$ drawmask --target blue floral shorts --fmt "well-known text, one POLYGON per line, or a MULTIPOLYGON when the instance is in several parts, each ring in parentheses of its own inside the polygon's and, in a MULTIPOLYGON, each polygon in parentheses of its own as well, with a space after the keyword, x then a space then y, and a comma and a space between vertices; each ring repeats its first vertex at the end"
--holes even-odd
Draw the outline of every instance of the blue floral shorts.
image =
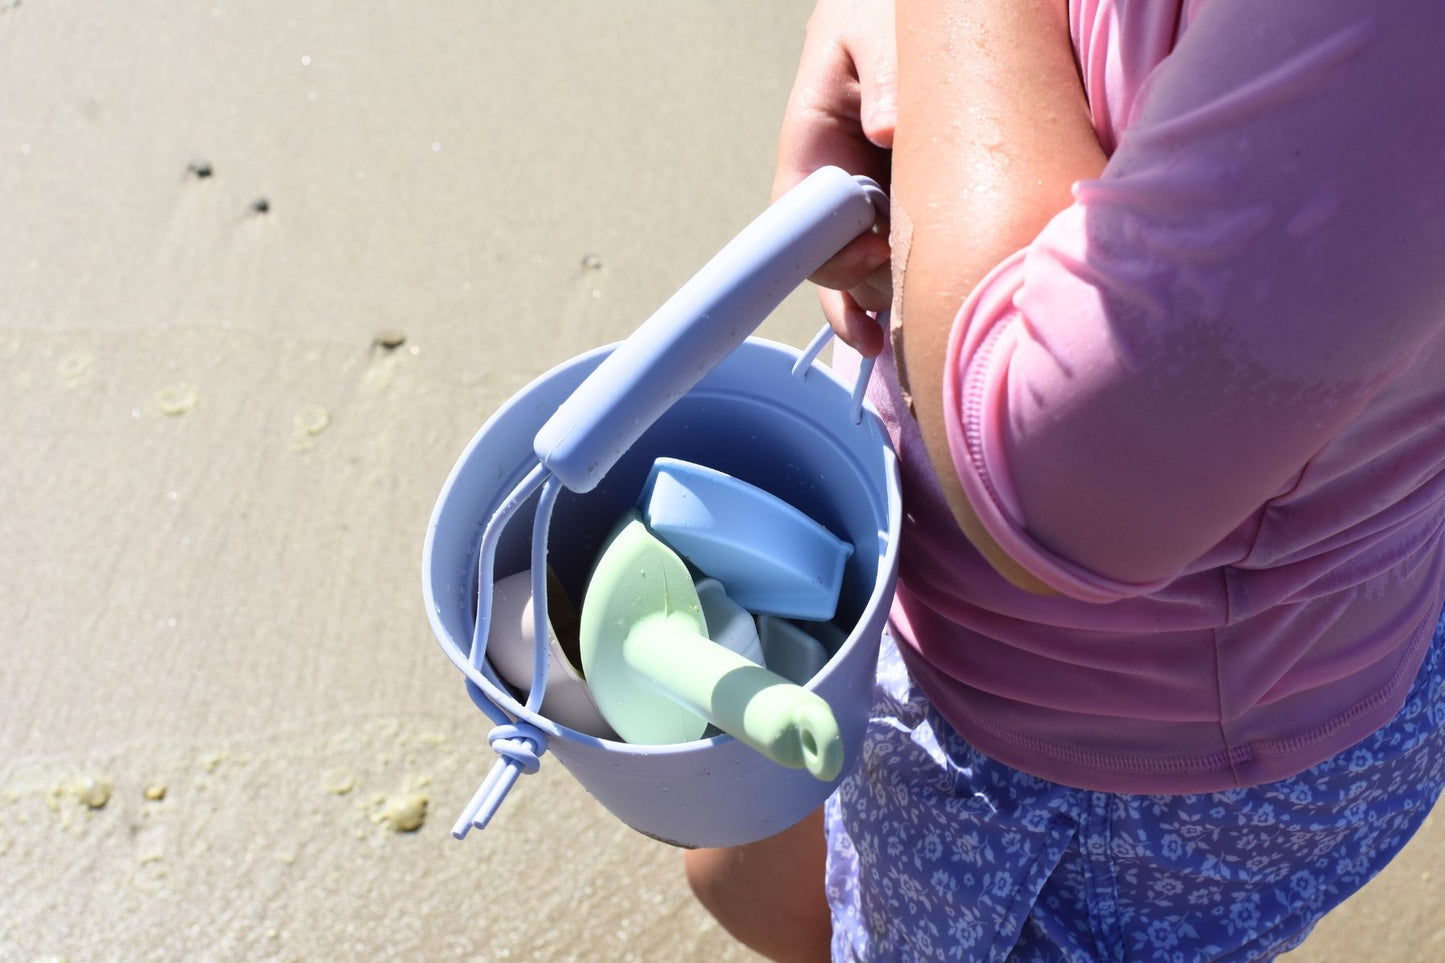
POLYGON ((1444 618, 1402 710, 1383 728, 1342 754, 1289 779, 1248 789, 1175 796, 1123 795, 1072 789, 1027 775, 988 758, 965 743, 912 684, 890 639, 884 640, 863 763, 827 802, 827 890, 833 916, 834 961, 1198 961, 1266 961, 1302 942, 1318 919, 1366 883, 1394 857, 1422 824, 1445 783, 1445 622, 1444 618))

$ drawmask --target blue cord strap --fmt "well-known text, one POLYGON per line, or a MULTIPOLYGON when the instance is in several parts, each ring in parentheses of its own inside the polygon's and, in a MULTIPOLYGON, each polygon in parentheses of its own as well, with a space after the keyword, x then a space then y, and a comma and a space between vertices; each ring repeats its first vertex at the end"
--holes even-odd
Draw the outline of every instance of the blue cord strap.
POLYGON ((496 726, 489 734, 489 743, 499 757, 452 829, 452 836, 462 840, 472 828, 484 829, 521 774, 532 774, 538 771, 541 757, 546 751, 548 743, 546 735, 540 730, 523 721, 496 726))
POLYGON ((502 761, 513 763, 525 774, 534 774, 540 769, 540 756, 546 752, 548 741, 544 732, 524 722, 494 727, 488 737, 489 743, 502 761))
MULTIPOLYGON (((470 661, 473 670, 482 669, 491 614, 492 575, 496 549, 502 530, 528 497, 541 489, 533 521, 532 568, 534 660, 532 683, 524 709, 536 713, 540 708, 547 683, 550 630, 546 592, 546 557, 551 515, 562 486, 559 480, 540 465, 525 477, 492 516, 485 530, 479 550, 477 610, 470 661)), ((451 831, 456 839, 463 839, 473 827, 480 829, 487 825, 520 775, 537 773, 548 744, 545 732, 525 722, 511 720, 477 684, 469 679, 469 694, 495 724, 488 740, 498 757, 451 831)))
POLYGON ((529 497, 542 487, 549 478, 548 470, 540 464, 533 468, 502 502, 489 519, 484 529, 478 551, 477 610, 469 661, 472 668, 479 671, 484 661, 486 645, 489 632, 494 578, 493 573, 497 544, 507 524, 529 497))

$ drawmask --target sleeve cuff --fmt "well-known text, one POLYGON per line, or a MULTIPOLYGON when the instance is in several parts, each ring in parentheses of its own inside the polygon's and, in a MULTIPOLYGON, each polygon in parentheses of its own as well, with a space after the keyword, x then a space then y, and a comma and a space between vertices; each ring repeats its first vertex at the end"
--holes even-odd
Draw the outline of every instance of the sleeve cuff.
POLYGON ((1037 542, 1027 531, 1027 518, 1010 483, 1005 441, 1008 428, 1008 388, 1010 363, 1019 338, 1025 334, 1027 324, 1015 301, 1025 279, 1026 250, 1015 253, 995 267, 973 291, 956 316, 948 343, 943 393, 946 430, 953 465, 967 497, 981 524, 1002 550, 1035 577, 1063 595, 1091 603, 1104 603, 1150 594, 1170 584, 1173 576, 1145 584, 1130 583, 1104 577, 1060 556, 1037 542))

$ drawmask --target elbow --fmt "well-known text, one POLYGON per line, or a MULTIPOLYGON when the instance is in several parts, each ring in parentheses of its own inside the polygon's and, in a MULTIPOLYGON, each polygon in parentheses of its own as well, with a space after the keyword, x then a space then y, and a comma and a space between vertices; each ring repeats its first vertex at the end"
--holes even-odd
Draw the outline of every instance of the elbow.
MULTIPOLYGON (((965 323, 971 293, 979 281, 943 232, 918 236, 910 246, 906 267, 896 280, 895 354, 900 380, 920 428, 933 472, 962 533, 1001 577, 1018 589, 1038 595, 1060 594, 1009 554, 989 532, 966 494, 949 441, 949 424, 958 420, 963 412, 949 410, 948 382, 958 374, 949 370, 950 342, 957 324, 965 323)), ((1009 300, 1012 284, 999 287, 1004 301, 1009 300)), ((996 268, 1007 270, 1016 259, 1010 258, 996 268)), ((1001 306, 990 304, 984 309, 989 313, 1001 306)))

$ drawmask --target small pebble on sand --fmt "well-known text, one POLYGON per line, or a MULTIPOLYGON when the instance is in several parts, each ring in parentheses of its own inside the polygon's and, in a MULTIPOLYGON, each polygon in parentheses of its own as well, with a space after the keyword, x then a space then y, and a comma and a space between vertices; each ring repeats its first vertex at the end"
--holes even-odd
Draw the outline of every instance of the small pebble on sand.
POLYGON ((374 817, 377 822, 384 823, 394 832, 414 832, 424 824, 429 802, 428 796, 418 792, 408 792, 388 798, 379 813, 374 817))
POLYGON ((406 340, 406 334, 400 330, 388 329, 377 334, 373 341, 374 346, 390 351, 402 346, 406 340))
POLYGON ((330 413, 325 407, 315 404, 308 404, 299 409, 293 419, 293 429, 290 444, 291 450, 299 453, 311 450, 315 444, 315 438, 328 428, 330 423, 330 413))
POLYGON ((350 771, 343 768, 333 768, 323 774, 323 784, 326 792, 335 795, 343 795, 351 792, 356 786, 356 778, 350 771))
POLYGON ((77 800, 90 809, 101 809, 109 802, 113 787, 111 780, 101 777, 82 777, 65 787, 65 791, 74 796, 77 800))
POLYGON ((198 405, 199 393, 197 386, 191 383, 178 383, 160 389, 155 396, 156 408, 162 415, 177 416, 188 414, 198 405))
POLYGON ((144 798, 149 801, 159 801, 165 798, 167 791, 167 786, 160 784, 154 784, 146 787, 144 791, 144 798))
POLYGON ((87 380, 90 375, 94 360, 93 355, 85 351, 77 351, 62 358, 56 365, 56 372, 63 381, 70 385, 77 385, 87 380))

